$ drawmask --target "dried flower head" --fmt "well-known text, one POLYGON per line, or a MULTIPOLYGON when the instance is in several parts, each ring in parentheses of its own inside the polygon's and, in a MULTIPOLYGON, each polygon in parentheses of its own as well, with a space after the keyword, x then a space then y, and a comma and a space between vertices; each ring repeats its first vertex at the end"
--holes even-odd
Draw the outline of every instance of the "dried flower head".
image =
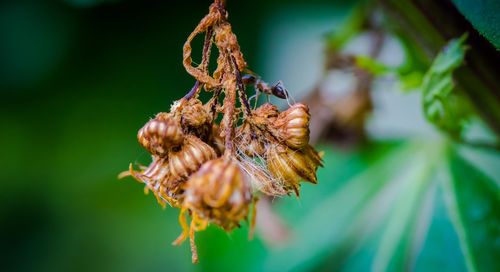
POLYGON ((169 117, 164 114, 160 114, 157 117, 147 122, 139 131, 137 137, 140 144, 152 154, 157 155, 162 157, 167 155, 169 149, 179 145, 183 142, 184 136, 181 127, 174 119, 169 117))
POLYGON ((199 216, 199 218, 216 224, 227 230, 231 230, 236 227, 239 227, 239 222, 243 219, 247 218, 249 207, 252 200, 252 191, 237 163, 233 159, 221 157, 217 159, 206 162, 189 180, 186 187, 183 205, 199 216))
POLYGON ((182 145, 179 150, 173 151, 169 154, 169 168, 170 174, 173 179, 187 179, 187 177, 198 170, 202 164, 212 159, 215 159, 217 155, 216 154, 212 147, 195 136, 189 134, 185 139, 182 145))
POLYGON ((267 151, 267 166, 270 172, 276 177, 284 181, 284 190, 293 190, 298 197, 299 195, 299 183, 301 180, 310 182, 314 184, 317 184, 316 171, 321 164, 321 160, 318 154, 311 148, 309 146, 303 150, 294 150, 284 145, 272 145, 267 151))
POLYGON ((308 108, 305 104, 297 103, 285 111, 280 113, 276 120, 272 125, 274 129, 276 129, 276 133, 279 138, 286 142, 288 146, 295 149, 299 149, 309 144, 309 133, 310 135, 309 126, 310 117, 308 108))
MULTIPOLYGON (((215 224, 228 231, 240 226, 241 222, 249 217, 250 206, 253 200, 255 214, 255 202, 259 193, 271 196, 281 196, 293 193, 299 195, 300 181, 317 182, 316 171, 321 164, 321 157, 309 144, 309 112, 306 105, 298 103, 281 112, 271 103, 251 107, 246 92, 246 86, 255 86, 256 96, 262 93, 288 99, 288 94, 281 81, 271 87, 253 73, 245 74, 247 64, 240 50, 236 35, 232 31, 222 0, 215 0, 208 13, 189 36, 183 48, 183 63, 186 71, 196 79, 195 85, 184 97, 173 103, 169 112, 161 112, 143 126, 138 133, 138 141, 152 156, 152 163, 135 171, 131 165, 128 171, 121 173, 119 177, 131 176, 145 184, 145 192, 152 191, 162 206, 168 205, 180 208, 179 222, 184 232, 173 242, 178 244, 190 237, 193 263, 198 260, 194 239, 195 232, 205 229, 208 224, 215 224), (198 35, 204 33, 205 37, 200 65, 193 66, 191 41, 198 35), (208 70, 211 51, 213 44, 218 51, 217 66, 213 73, 208 70), (198 97, 202 89, 212 94, 212 98, 204 104, 198 97), (188 225, 187 216, 192 220, 188 225)), ((255 220, 252 214, 251 234, 255 220)))

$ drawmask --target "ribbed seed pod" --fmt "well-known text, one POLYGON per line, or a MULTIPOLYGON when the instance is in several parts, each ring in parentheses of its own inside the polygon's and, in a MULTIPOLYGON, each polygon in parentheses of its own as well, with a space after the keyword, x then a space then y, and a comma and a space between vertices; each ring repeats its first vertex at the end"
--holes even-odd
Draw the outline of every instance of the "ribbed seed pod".
POLYGON ((166 201, 172 206, 176 206, 181 191, 180 184, 170 182, 169 177, 169 163, 167 158, 161 158, 153 155, 153 161, 148 167, 139 171, 132 170, 132 164, 128 172, 124 172, 123 176, 131 175, 137 180, 145 184, 146 184, 145 193, 151 190, 161 205, 164 205, 166 201))
POLYGON ((277 135, 280 139, 285 141, 288 146, 292 148, 297 149, 304 147, 308 144, 309 140, 309 126, 310 116, 308 108, 305 104, 297 103, 285 111, 280 113, 275 122, 272 123, 272 127, 277 131, 277 135))
POLYGON ((226 230, 230 230, 239 226, 239 222, 247 217, 249 208, 252 198, 251 188, 239 167, 233 160, 225 158, 219 158, 207 162, 187 181, 183 205, 195 213, 200 217, 218 225, 226 230))
POLYGON ((184 136, 181 128, 177 122, 170 118, 166 118, 163 114, 160 118, 152 119, 145 124, 139 131, 137 137, 140 144, 153 155, 157 155, 161 157, 167 156, 169 149, 179 145, 183 142, 184 136))
POLYGON ((162 183, 167 177, 169 172, 168 169, 168 160, 164 158, 153 157, 153 160, 149 166, 143 170, 138 172, 136 171, 130 171, 130 174, 139 181, 151 185, 153 188, 157 184, 162 183))
POLYGON ((265 140, 261 133, 257 128, 253 128, 251 124, 245 121, 237 130, 236 134, 237 136, 236 140, 239 150, 243 152, 248 156, 252 157, 256 155, 262 156, 265 152, 265 140))
POLYGON ((301 150, 303 154, 304 154, 308 161, 308 163, 315 167, 316 170, 319 165, 319 167, 323 167, 322 159, 320 155, 318 153, 311 145, 308 145, 301 150))
POLYGON ((184 143, 181 146, 180 150, 176 151, 172 151, 169 156, 169 168, 172 180, 186 179, 190 175, 198 170, 202 164, 208 161, 216 158, 216 154, 213 148, 195 136, 189 135, 185 137, 184 143))
POLYGON ((299 193, 299 183, 301 180, 310 182, 314 184, 317 184, 316 171, 321 164, 319 156, 313 156, 313 151, 315 155, 317 155, 314 150, 306 150, 306 153, 302 150, 295 150, 283 145, 272 145, 267 151, 267 165, 268 169, 276 178, 281 179, 284 183, 285 189, 294 191, 298 197, 299 193))

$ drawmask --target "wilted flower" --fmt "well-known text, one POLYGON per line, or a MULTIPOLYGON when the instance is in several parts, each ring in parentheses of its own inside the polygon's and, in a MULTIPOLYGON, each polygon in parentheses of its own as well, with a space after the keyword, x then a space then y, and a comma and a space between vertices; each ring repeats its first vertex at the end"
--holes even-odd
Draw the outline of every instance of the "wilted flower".
POLYGON ((308 108, 306 105, 299 103, 293 105, 285 111, 280 113, 275 122, 272 123, 273 128, 277 130, 276 134, 280 139, 285 141, 288 146, 295 149, 299 149, 309 144, 309 125, 310 117, 308 108))
MULTIPOLYGON (((169 112, 161 112, 143 126, 138 133, 138 142, 153 156, 150 166, 134 170, 132 166, 118 177, 131 176, 145 184, 145 191, 152 191, 162 206, 166 204, 180 208, 179 222, 184 232, 173 242, 178 244, 190 237, 193 263, 198 260, 194 238, 195 232, 205 229, 208 224, 215 224, 228 231, 240 226, 241 222, 248 218, 251 204, 256 201, 259 192, 271 196, 281 196, 293 193, 299 195, 300 180, 317 183, 316 170, 321 164, 321 158, 309 144, 309 123, 310 117, 307 106, 299 103, 280 113, 277 107, 269 103, 256 108, 251 107, 245 91, 246 85, 255 84, 256 91, 282 98, 289 96, 281 83, 271 87, 254 75, 240 75, 247 67, 236 38, 227 19, 222 0, 215 0, 208 15, 203 18, 184 45, 184 68, 198 81, 185 97, 175 102, 169 112), (206 33, 200 66, 192 67, 191 42, 199 33, 206 33), (207 71, 213 42, 218 50, 217 67, 212 75, 207 71), (212 93, 212 98, 205 104, 197 98, 202 89, 212 93), (188 214, 192 223, 186 222, 188 214)), ((252 215, 251 230, 256 217, 252 215)))
POLYGON ((267 166, 270 172, 276 177, 284 181, 285 190, 293 190, 298 197, 299 193, 299 182, 302 180, 317 184, 316 171, 321 164, 321 159, 317 153, 313 149, 308 146, 303 150, 294 150, 284 145, 277 144, 270 147, 267 151, 266 158, 267 156, 267 166))
POLYGON ((194 213, 198 214, 199 218, 203 219, 216 224, 227 230, 231 230, 235 227, 239 227, 239 222, 247 217, 250 204, 252 200, 252 195, 251 188, 244 176, 237 163, 230 158, 221 157, 217 159, 206 162, 188 181, 184 196, 183 206, 189 209, 194 213))
POLYGON ((173 151, 169 154, 169 168, 172 178, 177 179, 186 179, 191 174, 197 171, 203 163, 212 159, 216 158, 216 154, 212 147, 195 136, 188 135, 185 139, 179 150, 173 151))
POLYGON ((162 157, 167 155, 169 149, 179 145, 183 142, 184 136, 180 125, 172 118, 168 114, 160 113, 157 117, 147 122, 139 131, 137 137, 140 144, 151 153, 162 157))

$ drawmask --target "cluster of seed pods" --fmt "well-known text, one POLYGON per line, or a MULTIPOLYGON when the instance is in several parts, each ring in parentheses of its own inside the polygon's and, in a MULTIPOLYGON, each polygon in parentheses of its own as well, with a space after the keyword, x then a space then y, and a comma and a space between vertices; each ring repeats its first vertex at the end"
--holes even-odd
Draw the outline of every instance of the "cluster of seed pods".
MULTIPOLYGON (((131 176, 145 184, 145 191, 151 191, 162 206, 168 205, 181 209, 179 220, 183 231, 173 244, 179 244, 190 237, 193 262, 197 262, 198 258, 194 241, 194 233, 204 229, 209 224, 215 224, 228 231, 240 226, 241 222, 248 219, 251 204, 255 202, 259 194, 274 196, 288 195, 293 193, 299 196, 300 181, 317 182, 316 171, 321 164, 321 157, 309 144, 309 111, 306 105, 297 102, 281 112, 272 104, 266 103, 258 107, 250 107, 245 92, 247 82, 243 81, 241 73, 245 71, 246 64, 236 39, 227 20, 227 14, 221 2, 216 0, 211 6, 209 14, 201 21, 184 46, 184 64, 187 70, 197 81, 192 90, 183 98, 173 103, 169 112, 160 112, 138 131, 138 142, 153 156, 150 165, 136 170, 131 166, 121 176, 131 176), (191 67, 191 41, 198 33, 206 33, 202 63, 197 67, 191 67), (212 76, 208 72, 208 61, 212 42, 219 50, 218 65, 212 76), (198 95, 202 88, 214 95, 205 103, 199 100, 198 95), (242 105, 236 105, 237 94, 242 105), (219 114, 223 115, 222 121, 217 122, 219 114), (224 93, 223 102, 218 98, 224 93), (189 225, 186 218, 192 218, 189 225)), ((277 85, 267 91, 258 88, 268 84, 261 83, 256 87, 256 92, 272 93, 275 88, 283 95, 286 91, 277 85)))

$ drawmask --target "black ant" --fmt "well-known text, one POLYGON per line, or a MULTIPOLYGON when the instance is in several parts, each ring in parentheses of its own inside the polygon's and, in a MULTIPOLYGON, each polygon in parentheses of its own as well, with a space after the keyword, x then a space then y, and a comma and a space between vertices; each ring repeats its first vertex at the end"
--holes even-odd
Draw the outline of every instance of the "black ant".
POLYGON ((281 81, 279 81, 272 86, 270 86, 265 82, 258 77, 254 75, 250 74, 246 74, 242 76, 242 80, 245 85, 253 85, 259 91, 266 94, 275 96, 282 99, 287 99, 289 95, 286 89, 281 81))

